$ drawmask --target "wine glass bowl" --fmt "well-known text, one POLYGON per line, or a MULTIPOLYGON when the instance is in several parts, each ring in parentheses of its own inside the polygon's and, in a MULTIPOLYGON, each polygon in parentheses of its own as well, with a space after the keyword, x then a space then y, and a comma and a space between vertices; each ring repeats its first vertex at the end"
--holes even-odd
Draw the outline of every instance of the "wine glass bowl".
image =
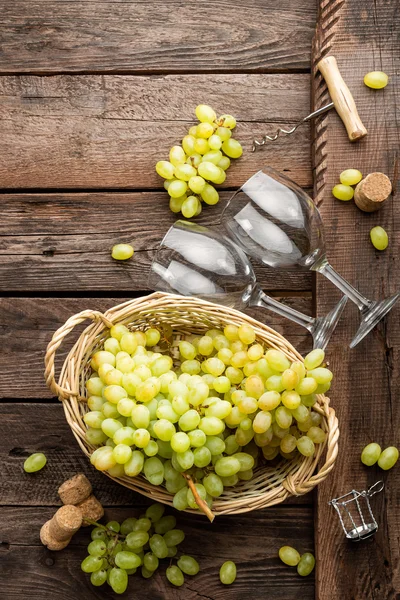
POLYGON ((246 253, 268 266, 281 269, 309 268, 325 254, 323 224, 318 209, 306 193, 283 175, 279 181, 268 175, 268 169, 255 174, 235 193, 225 208, 222 219, 227 231, 246 253))
POLYGON ((264 293, 257 282, 252 266, 246 253, 231 239, 209 228, 181 220, 175 223, 166 234, 157 251, 150 269, 149 286, 155 290, 197 297, 238 309, 243 309, 248 306, 259 306, 273 311, 305 327, 313 336, 315 348, 325 348, 342 312, 347 298, 343 298, 328 316, 315 319, 291 308, 264 293))

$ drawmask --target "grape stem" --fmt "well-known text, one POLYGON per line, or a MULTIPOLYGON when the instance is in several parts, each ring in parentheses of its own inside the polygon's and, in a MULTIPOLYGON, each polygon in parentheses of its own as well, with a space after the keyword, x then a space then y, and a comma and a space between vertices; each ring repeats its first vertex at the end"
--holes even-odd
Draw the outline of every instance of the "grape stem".
POLYGON ((116 539, 120 538, 125 539, 126 536, 122 534, 117 533, 106 526, 95 521, 87 518, 85 516, 84 521, 89 524, 102 529, 112 536, 116 538, 116 539))
POLYGON ((190 475, 182 472, 183 477, 186 479, 195 499, 196 503, 208 518, 212 523, 215 517, 215 516, 207 504, 199 495, 196 488, 194 483, 190 475))

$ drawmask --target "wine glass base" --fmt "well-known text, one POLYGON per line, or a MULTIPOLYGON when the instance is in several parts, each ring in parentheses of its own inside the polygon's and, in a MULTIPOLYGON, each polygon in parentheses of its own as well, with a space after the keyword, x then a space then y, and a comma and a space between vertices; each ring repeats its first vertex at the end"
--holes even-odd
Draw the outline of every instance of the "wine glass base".
POLYGON ((381 301, 374 302, 370 308, 364 313, 362 321, 356 334, 350 344, 350 348, 354 348, 377 324, 394 306, 400 297, 400 292, 394 295, 381 301))
POLYGON ((325 316, 316 318, 313 327, 311 331, 314 343, 313 348, 326 350, 325 349, 337 325, 348 299, 347 296, 343 296, 333 310, 325 316))

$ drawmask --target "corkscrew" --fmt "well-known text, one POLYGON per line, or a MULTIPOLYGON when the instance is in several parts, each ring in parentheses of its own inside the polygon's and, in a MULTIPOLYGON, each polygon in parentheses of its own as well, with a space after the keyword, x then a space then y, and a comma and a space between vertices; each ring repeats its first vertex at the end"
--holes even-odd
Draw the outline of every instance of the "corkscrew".
POLYGON ((259 147, 263 146, 269 141, 275 141, 283 135, 291 135, 297 130, 299 126, 324 113, 335 107, 346 128, 348 136, 350 141, 356 141, 367 135, 367 131, 360 118, 352 95, 341 75, 335 57, 331 56, 326 56, 318 63, 317 67, 326 81, 332 102, 308 115, 297 123, 290 129, 279 128, 274 135, 264 135, 261 140, 254 139, 252 149, 253 153, 259 147))
POLYGON ((291 129, 287 129, 279 128, 274 135, 269 135, 265 134, 261 140, 254 139, 252 149, 253 153, 257 148, 257 147, 265 145, 269 141, 275 141, 283 135, 290 135, 294 133, 302 124, 328 111, 334 107, 334 103, 332 102, 327 105, 313 112, 304 118, 294 125, 291 129))

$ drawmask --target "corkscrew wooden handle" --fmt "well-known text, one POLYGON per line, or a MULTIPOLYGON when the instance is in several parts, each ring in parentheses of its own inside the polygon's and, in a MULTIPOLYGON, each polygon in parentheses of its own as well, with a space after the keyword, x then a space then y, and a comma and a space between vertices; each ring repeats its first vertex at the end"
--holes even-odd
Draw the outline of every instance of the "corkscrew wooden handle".
POLYGON ((334 56, 328 56, 319 61, 317 66, 324 78, 327 84, 331 98, 340 117, 345 125, 350 141, 356 141, 366 136, 368 133, 359 116, 354 99, 349 89, 343 79, 338 68, 337 62, 334 56))

